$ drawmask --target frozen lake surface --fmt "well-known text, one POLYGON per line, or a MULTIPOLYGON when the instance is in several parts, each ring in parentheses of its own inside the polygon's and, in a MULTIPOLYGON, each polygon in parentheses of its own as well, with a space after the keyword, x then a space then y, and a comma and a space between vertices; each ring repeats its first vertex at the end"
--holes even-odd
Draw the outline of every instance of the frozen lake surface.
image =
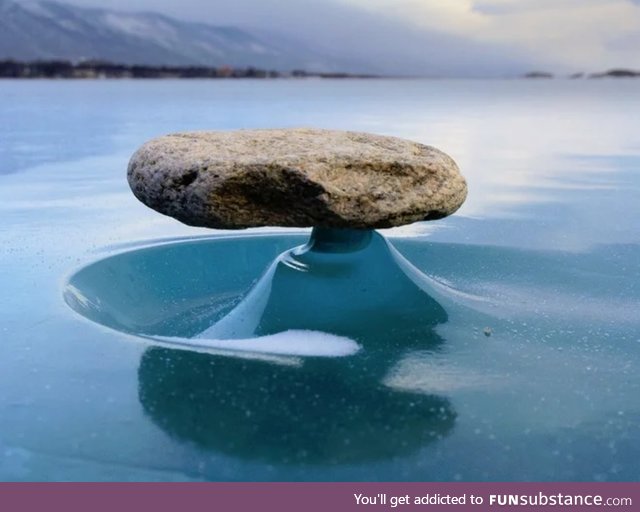
MULTIPOLYGON (((0 480, 640 480, 640 88, 636 80, 483 81, 446 80, 142 81, 0 81, 0 480), (340 358, 330 370, 316 359, 240 358, 155 347, 81 318, 64 303, 63 290, 70 275, 89 263, 133 249, 186 238, 202 247, 218 234, 185 226, 146 209, 131 195, 125 179, 128 158, 138 146, 151 137, 175 131, 302 126, 360 130, 404 137, 436 146, 454 157, 469 182, 469 198, 459 213, 444 220, 388 231, 399 251, 474 313, 466 315, 454 310, 434 331, 434 340, 405 347, 393 361, 378 360, 375 380, 354 379, 349 356, 340 358)), ((265 239, 263 259, 267 259, 301 238, 289 232, 265 239)), ((233 249, 222 250, 233 261, 233 249)))

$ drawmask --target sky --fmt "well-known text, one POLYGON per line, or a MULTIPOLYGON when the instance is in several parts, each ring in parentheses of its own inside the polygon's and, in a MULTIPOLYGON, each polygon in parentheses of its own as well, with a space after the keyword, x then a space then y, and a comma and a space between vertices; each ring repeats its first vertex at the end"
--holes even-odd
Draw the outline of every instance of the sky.
POLYGON ((165 13, 182 19, 202 21, 219 25, 237 25, 272 31, 353 59, 374 59, 380 69, 391 72, 415 68, 420 74, 447 75, 507 75, 534 70, 546 70, 558 73, 591 72, 617 67, 640 69, 640 0, 232 0, 61 0, 79 5, 130 10, 150 10, 165 13))

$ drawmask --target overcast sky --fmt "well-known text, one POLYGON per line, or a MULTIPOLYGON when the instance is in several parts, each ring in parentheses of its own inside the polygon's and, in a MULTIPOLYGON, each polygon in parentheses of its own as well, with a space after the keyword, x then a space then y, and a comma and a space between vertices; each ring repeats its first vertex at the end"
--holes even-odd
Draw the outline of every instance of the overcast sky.
POLYGON ((153 10, 184 19, 262 28, 289 35, 355 58, 372 57, 384 68, 425 65, 421 72, 432 70, 434 74, 506 74, 535 69, 543 69, 558 72, 597 71, 613 67, 628 67, 640 69, 640 0, 61 0, 69 3, 132 10, 153 10))

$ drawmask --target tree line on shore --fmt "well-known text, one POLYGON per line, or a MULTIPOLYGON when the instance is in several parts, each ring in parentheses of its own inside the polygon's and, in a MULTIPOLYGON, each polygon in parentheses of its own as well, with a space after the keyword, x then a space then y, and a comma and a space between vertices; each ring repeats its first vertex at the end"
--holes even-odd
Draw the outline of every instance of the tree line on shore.
POLYGON ((109 62, 89 60, 76 63, 62 60, 38 61, 26 62, 11 60, 0 60, 0 78, 46 78, 69 79, 131 78, 136 79, 169 78, 281 78, 293 77, 300 78, 308 77, 331 78, 372 78, 372 75, 367 75, 343 73, 321 73, 298 70, 287 72, 260 69, 252 67, 238 68, 227 66, 216 67, 196 66, 163 66, 118 64, 109 62))

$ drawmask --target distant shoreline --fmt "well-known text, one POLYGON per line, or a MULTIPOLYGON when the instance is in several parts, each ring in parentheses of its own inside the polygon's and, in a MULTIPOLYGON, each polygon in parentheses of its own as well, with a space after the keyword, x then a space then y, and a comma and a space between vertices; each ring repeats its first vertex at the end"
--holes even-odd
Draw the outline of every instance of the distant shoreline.
POLYGON ((10 59, 0 60, 0 79, 98 80, 105 79, 113 80, 130 79, 136 80, 145 79, 153 80, 168 79, 300 79, 308 78, 327 79, 389 79, 474 80, 501 79, 505 80, 522 79, 526 80, 628 78, 640 78, 640 72, 628 69, 612 69, 604 72, 592 73, 576 73, 564 76, 542 71, 534 71, 518 76, 488 77, 459 77, 404 75, 382 75, 344 72, 314 72, 303 70, 279 71, 248 67, 167 66, 137 65, 120 64, 96 60, 81 61, 76 63, 64 60, 49 60, 21 61, 10 59))
POLYGON ((17 79, 178 79, 237 79, 241 78, 262 79, 293 78, 365 79, 378 78, 390 78, 379 75, 336 72, 329 73, 311 72, 304 70, 294 70, 287 72, 260 69, 252 67, 238 68, 228 66, 216 67, 194 66, 161 66, 117 64, 109 62, 97 61, 85 61, 77 63, 60 60, 45 61, 41 60, 28 62, 12 60, 0 60, 0 78, 17 79))
POLYGON ((565 77, 556 77, 553 73, 541 71, 533 71, 525 74, 520 78, 529 79, 543 79, 566 78, 574 80, 586 78, 590 79, 609 78, 640 78, 640 71, 635 71, 630 69, 620 68, 611 69, 604 72, 590 73, 578 72, 565 77))

